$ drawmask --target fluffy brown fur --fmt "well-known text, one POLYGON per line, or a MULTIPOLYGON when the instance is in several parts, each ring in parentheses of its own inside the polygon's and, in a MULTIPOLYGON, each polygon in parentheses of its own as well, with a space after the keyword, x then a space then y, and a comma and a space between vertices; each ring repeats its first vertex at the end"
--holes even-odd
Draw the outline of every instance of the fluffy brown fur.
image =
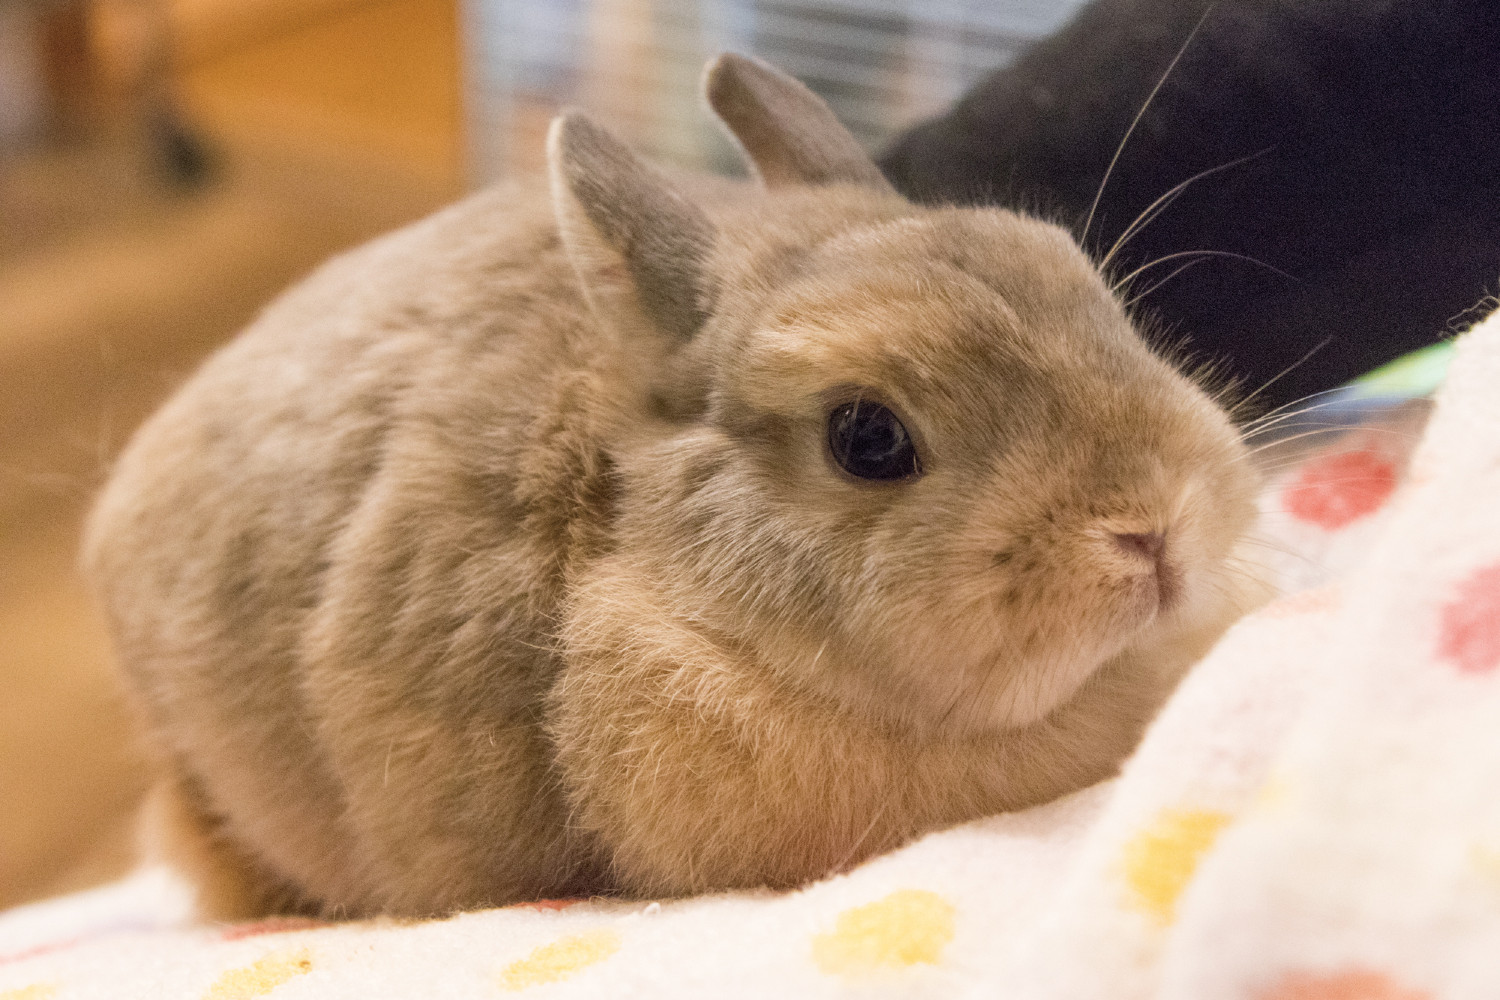
POLYGON ((808 881, 941 825, 1047 800, 1111 774, 1172 682, 1250 599, 1230 555, 1252 516, 1253 483, 1243 447, 1222 411, 1144 345, 1092 265, 1061 229, 999 209, 921 209, 894 195, 821 103, 800 85, 752 61, 726 56, 709 69, 709 99, 746 145, 761 182, 743 189, 667 180, 582 116, 561 118, 550 137, 551 201, 535 186, 498 187, 325 267, 214 358, 132 441, 97 507, 86 544, 86 561, 187 818, 212 848, 187 851, 210 869, 219 910, 426 913, 587 891, 669 894, 808 881), (900 482, 860 481, 838 469, 826 445, 829 409, 854 398, 878 400, 898 413, 918 444, 923 474, 900 482), (1153 532, 1167 539, 1159 561, 1120 541, 1153 532))

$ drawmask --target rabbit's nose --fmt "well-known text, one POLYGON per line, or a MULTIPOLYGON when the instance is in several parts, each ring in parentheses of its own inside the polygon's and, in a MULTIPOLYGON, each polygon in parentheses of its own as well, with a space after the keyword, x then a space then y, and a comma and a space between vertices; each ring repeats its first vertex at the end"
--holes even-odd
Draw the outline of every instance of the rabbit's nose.
POLYGON ((1159 562, 1165 547, 1165 532, 1147 532, 1117 533, 1113 536, 1117 545, 1128 553, 1139 555, 1153 562, 1159 562))
POLYGON ((1166 533, 1162 531, 1148 532, 1119 532, 1112 534, 1116 544, 1129 555, 1142 558, 1150 565, 1150 574, 1154 576, 1160 609, 1167 609, 1176 604, 1181 592, 1181 572, 1166 557, 1166 533))

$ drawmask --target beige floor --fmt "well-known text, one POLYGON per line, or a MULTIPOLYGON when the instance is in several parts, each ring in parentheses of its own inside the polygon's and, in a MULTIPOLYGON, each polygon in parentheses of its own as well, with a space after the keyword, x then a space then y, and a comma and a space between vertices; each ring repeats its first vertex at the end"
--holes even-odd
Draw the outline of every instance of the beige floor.
POLYGON ((5 176, 0 219, 0 804, 0 907, 97 879, 123 864, 129 815, 148 778, 111 671, 103 629, 72 566, 78 524, 112 457, 132 429, 206 353, 240 327, 271 295, 332 253, 427 212, 461 188, 456 31, 452 0, 385 0, 343 7, 313 23, 188 70, 182 87, 195 120, 211 129, 223 162, 218 182, 191 197, 169 197, 141 183, 121 145, 61 150, 19 165, 5 176))

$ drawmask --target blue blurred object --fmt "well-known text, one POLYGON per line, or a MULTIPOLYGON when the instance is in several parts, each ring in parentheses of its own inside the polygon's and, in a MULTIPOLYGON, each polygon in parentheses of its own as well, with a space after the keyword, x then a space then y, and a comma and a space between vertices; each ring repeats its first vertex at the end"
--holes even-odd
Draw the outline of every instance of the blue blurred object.
POLYGON ((1456 339, 1448 339, 1411 352, 1340 387, 1287 408, 1288 417, 1277 422, 1276 437, 1293 436, 1309 428, 1350 427, 1368 423, 1381 415, 1421 400, 1429 399, 1443 383, 1454 353, 1456 339))

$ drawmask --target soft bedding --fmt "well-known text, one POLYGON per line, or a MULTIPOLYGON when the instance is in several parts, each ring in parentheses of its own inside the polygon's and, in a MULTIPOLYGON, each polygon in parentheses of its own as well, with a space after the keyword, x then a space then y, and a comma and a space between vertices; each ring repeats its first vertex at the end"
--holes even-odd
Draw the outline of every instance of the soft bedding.
POLYGON ((1091 1000, 1491 1000, 1500 993, 1500 392, 1500 319, 1492 319, 1447 347, 1366 380, 1269 430, 1262 538, 1248 556, 1269 566, 1287 595, 1238 624, 1185 681, 1118 778, 1045 806, 944 831, 799 892, 735 894, 677 901, 550 901, 421 922, 322 923, 296 919, 230 926, 192 926, 186 889, 164 870, 146 869, 117 884, 0 915, 0 1000, 303 998, 561 996, 978 996, 1091 1000), (1431 413, 1419 395, 1448 368, 1431 413))

